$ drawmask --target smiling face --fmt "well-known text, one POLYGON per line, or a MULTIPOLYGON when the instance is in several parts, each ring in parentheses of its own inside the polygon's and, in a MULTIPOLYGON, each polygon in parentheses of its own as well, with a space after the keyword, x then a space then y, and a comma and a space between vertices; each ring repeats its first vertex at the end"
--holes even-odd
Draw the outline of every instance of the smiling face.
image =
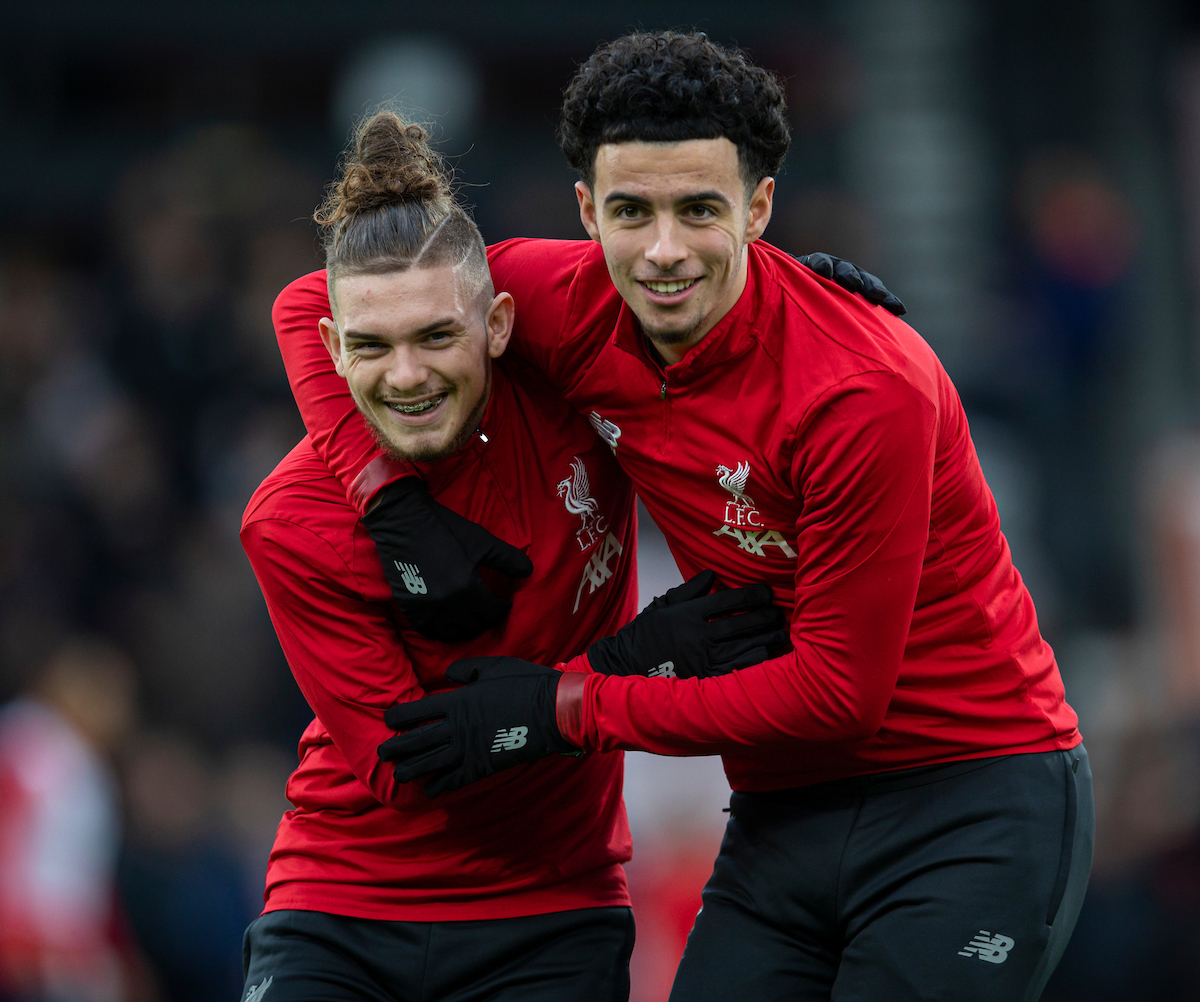
POLYGON ((335 282, 336 321, 326 318, 320 322, 321 334, 340 375, 345 378, 357 406, 375 430, 382 444, 401 459, 423 461, 438 460, 462 447, 478 427, 490 392, 491 359, 501 356, 507 345, 514 317, 513 298, 504 292, 488 302, 466 293, 452 265, 384 273, 340 275, 335 282))
POLYGON ((761 236, 770 218, 774 181, 767 176, 748 191, 735 144, 724 138, 661 143, 635 141, 601 145, 596 154, 594 184, 576 183, 582 221, 590 236, 602 244, 612 281, 666 361, 677 362, 689 348, 700 341, 736 303, 746 284, 746 245, 761 236))

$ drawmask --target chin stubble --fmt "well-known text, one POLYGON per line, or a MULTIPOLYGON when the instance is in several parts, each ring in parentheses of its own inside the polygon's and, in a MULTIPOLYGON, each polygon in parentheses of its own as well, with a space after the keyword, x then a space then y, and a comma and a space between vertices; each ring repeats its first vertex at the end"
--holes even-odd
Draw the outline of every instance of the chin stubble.
POLYGON ((492 380, 490 360, 487 366, 484 390, 475 406, 449 442, 441 447, 430 447, 407 450, 401 448, 391 441, 373 417, 360 408, 379 446, 392 457, 406 462, 433 462, 446 458, 461 449, 470 439, 478 428, 490 396, 492 380))

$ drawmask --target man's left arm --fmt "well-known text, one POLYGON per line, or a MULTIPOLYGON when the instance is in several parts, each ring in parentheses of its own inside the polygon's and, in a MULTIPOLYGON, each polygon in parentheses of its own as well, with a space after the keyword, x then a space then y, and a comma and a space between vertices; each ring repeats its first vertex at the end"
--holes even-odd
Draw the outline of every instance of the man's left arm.
POLYGON ((804 501, 798 521, 795 605, 790 625, 792 653, 730 674, 713 678, 667 679, 589 675, 568 680, 559 697, 559 725, 569 743, 592 750, 635 749, 670 755, 714 754, 781 742, 837 742, 867 739, 880 728, 899 674, 929 535, 936 420, 934 403, 898 375, 880 372, 857 376, 828 392, 799 424, 793 475, 804 501))

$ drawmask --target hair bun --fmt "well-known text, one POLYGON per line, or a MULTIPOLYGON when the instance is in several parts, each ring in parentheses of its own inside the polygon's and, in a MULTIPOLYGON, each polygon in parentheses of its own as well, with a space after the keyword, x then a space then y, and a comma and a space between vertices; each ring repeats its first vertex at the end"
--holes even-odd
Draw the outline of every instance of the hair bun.
POLYGON ((356 130, 353 148, 344 161, 341 180, 332 185, 324 202, 313 217, 323 226, 335 226, 356 215, 388 205, 418 202, 435 211, 447 211, 451 205, 450 172, 442 157, 430 147, 426 130, 419 125, 407 123, 392 111, 380 111, 363 121, 356 130))

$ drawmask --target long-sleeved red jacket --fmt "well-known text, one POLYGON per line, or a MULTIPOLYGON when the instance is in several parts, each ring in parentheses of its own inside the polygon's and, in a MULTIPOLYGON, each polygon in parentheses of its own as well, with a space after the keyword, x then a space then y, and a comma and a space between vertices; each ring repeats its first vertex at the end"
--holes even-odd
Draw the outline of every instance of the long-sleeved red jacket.
MULTIPOLYGON (((711 566, 728 587, 766 579, 790 614, 793 653, 711 680, 589 676, 578 731, 565 736, 588 749, 639 748, 667 755, 721 753, 733 788, 748 791, 779 789, 858 774, 983 756, 1073 747, 1080 739, 1051 650, 1039 634, 1033 603, 1011 560, 956 391, 929 346, 900 319, 819 277, 764 241, 750 245, 747 288, 729 314, 677 364, 660 369, 608 275, 600 246, 586 241, 511 240, 488 249, 495 284, 517 300, 515 348, 538 366, 609 443, 668 542, 683 575, 711 566)), ((316 312, 276 331, 307 427, 347 486, 374 456, 365 427, 346 415, 353 403, 330 380, 336 378, 317 337, 316 312)), ((323 272, 308 279, 323 288, 323 272)))
MULTIPOLYGON (((621 795, 622 754, 546 758, 429 801, 418 784, 398 784, 376 748, 394 733, 382 721, 386 707, 448 687, 443 671, 456 657, 507 654, 553 664, 584 650, 596 637, 614 632, 636 612, 636 518, 631 487, 606 446, 526 362, 513 358, 495 364, 492 396, 481 427, 482 432, 454 456, 418 467, 436 500, 528 553, 534 564, 533 577, 511 583, 513 608, 505 625, 467 643, 442 645, 392 621, 390 593, 376 551, 344 489, 305 438, 254 494, 244 515, 242 537, 289 664, 316 717, 300 741, 300 764, 289 780, 287 795, 295 806, 281 821, 267 875, 266 910, 305 909, 372 919, 433 921, 499 918, 578 908, 629 904, 621 863, 630 857, 630 838, 621 795)), ((304 293, 292 286, 282 298, 304 293)))

